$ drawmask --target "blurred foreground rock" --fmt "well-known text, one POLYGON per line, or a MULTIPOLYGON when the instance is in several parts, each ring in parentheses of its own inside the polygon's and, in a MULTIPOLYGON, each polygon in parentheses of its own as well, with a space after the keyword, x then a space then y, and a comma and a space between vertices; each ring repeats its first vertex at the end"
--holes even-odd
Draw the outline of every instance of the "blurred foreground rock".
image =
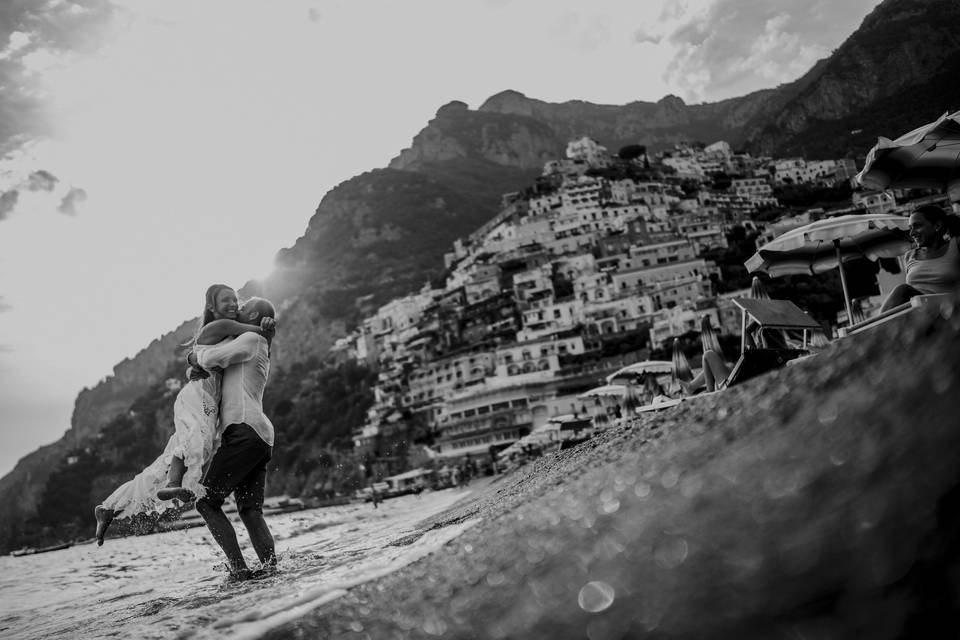
POLYGON ((677 409, 613 429, 578 448, 543 459, 497 481, 469 502, 424 525, 424 530, 476 517, 480 522, 437 553, 383 579, 356 587, 343 597, 270 634, 270 638, 358 637, 569 638, 950 638, 960 637, 957 596, 960 591, 960 427, 956 402, 960 394, 960 304, 952 302, 939 315, 919 313, 835 344, 815 357, 735 389, 686 401, 677 409))

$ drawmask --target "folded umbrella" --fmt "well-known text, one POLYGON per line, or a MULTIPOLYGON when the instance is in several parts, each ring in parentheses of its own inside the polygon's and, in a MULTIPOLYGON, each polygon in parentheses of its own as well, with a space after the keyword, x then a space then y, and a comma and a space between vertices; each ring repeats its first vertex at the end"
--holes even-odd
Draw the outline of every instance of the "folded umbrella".
POLYGON ((675 382, 690 382, 693 378, 693 373, 689 361, 681 348, 680 341, 678 338, 674 338, 672 349, 673 377, 675 382))
POLYGON ((751 286, 750 298, 755 299, 770 299, 770 296, 765 286, 758 276, 753 276, 751 286))
POLYGON ((723 357, 723 353, 717 332, 712 325, 711 317, 708 314, 701 317, 701 328, 700 333, 702 348, 704 352, 712 350, 723 357))
POLYGON ((894 140, 880 137, 877 143, 868 153, 864 168, 856 177, 858 183, 869 189, 882 190, 893 188, 929 188, 946 190, 952 202, 960 200, 960 111, 953 114, 946 113, 934 122, 924 125, 894 140))

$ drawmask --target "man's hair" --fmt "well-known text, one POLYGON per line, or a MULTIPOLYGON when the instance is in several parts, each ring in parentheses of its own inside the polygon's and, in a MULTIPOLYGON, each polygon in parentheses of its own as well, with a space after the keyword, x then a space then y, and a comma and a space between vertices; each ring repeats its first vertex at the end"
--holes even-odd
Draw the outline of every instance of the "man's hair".
POLYGON ((276 311, 274 305, 267 299, 258 297, 254 297, 247 300, 244 304, 244 306, 248 306, 252 305, 252 308, 259 312, 260 318, 265 317, 276 318, 276 311))

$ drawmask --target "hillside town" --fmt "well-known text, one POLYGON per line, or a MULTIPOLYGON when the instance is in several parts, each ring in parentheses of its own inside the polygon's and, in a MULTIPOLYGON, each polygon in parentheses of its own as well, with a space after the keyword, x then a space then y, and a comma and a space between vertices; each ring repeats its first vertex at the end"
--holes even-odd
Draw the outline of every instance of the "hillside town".
MULTIPOLYGON (((499 452, 553 420, 576 425, 612 418, 621 408, 582 398, 582 394, 618 368, 645 358, 653 350, 667 348, 674 337, 696 330, 706 315, 721 334, 734 335, 740 332, 740 313, 730 301, 745 291, 720 291, 721 270, 711 257, 727 247, 727 237, 736 226, 754 233, 759 242, 823 216, 857 212, 886 213, 898 208, 890 192, 853 191, 849 205, 826 212, 818 208, 758 224, 756 213, 780 210, 773 190, 780 185, 848 185, 858 169, 852 159, 819 160, 763 158, 734 152, 726 142, 694 146, 684 145, 651 158, 638 144, 614 154, 587 136, 568 143, 565 159, 547 162, 533 189, 503 195, 501 211, 445 255, 446 284, 387 302, 334 348, 339 359, 358 361, 379 370, 374 403, 363 426, 353 436, 356 452, 378 460, 384 470, 404 470, 404 461, 393 463, 377 443, 411 421, 424 427, 433 441, 416 448, 421 458, 460 465, 465 461, 492 463, 499 452), (717 176, 731 177, 718 186, 717 176)), ((836 325, 848 321, 842 311, 836 325)))

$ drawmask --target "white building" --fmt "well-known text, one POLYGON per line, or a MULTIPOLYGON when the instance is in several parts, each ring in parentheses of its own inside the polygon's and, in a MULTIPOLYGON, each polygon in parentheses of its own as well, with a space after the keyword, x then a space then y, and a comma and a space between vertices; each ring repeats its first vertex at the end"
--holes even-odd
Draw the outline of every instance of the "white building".
POLYGON ((609 155, 606 148, 591 138, 585 136, 569 142, 566 148, 566 157, 571 160, 584 162, 590 166, 599 167, 607 166, 609 163, 609 155))

